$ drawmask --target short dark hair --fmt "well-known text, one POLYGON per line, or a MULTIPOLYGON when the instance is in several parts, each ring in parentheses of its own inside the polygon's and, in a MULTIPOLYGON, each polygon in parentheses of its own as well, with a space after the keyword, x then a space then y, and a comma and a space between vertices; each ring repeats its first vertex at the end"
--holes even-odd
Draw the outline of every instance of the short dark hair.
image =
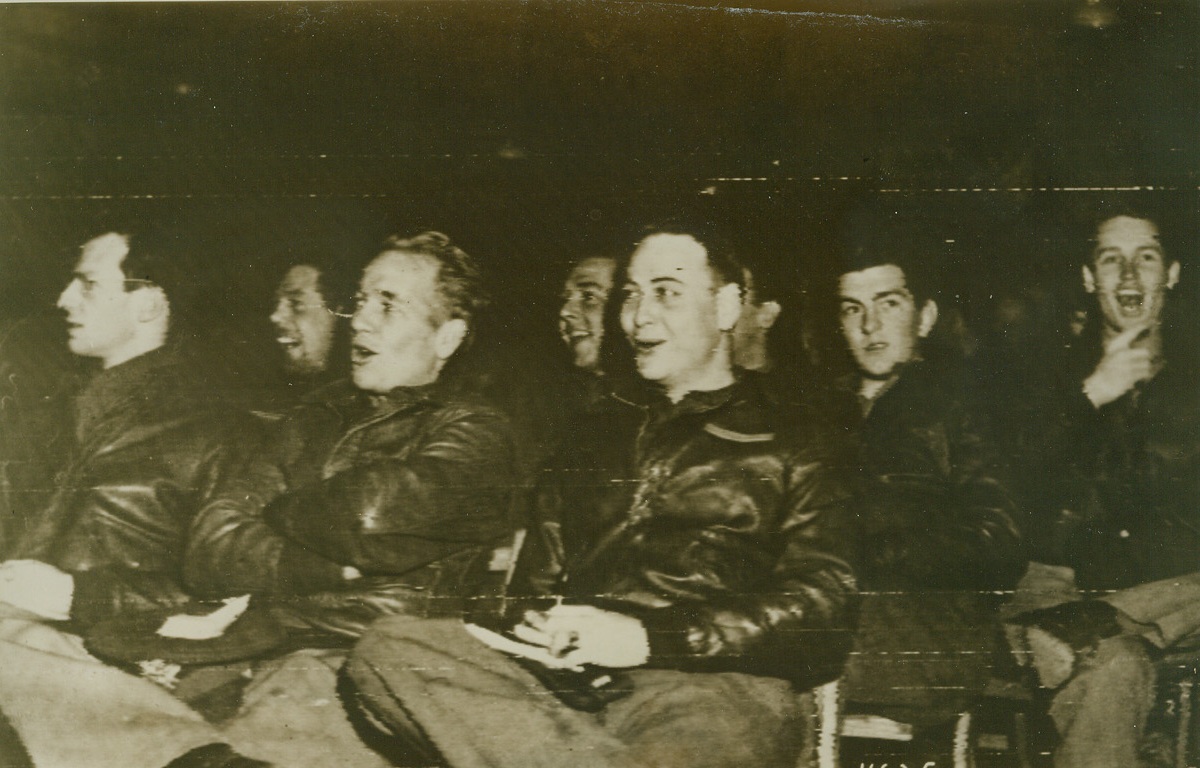
POLYGON ((127 282, 124 287, 127 292, 148 285, 160 288, 171 305, 174 314, 187 304, 192 276, 188 275, 187 251, 182 234, 178 231, 153 229, 135 231, 126 229, 108 231, 123 238, 129 249, 119 266, 127 282))
MULTIPOLYGON (((740 291, 745 289, 745 268, 737 256, 731 241, 714 226, 706 223, 673 219, 649 225, 643 228, 639 242, 655 235, 674 235, 691 237, 705 249, 709 266, 714 273, 715 281, 722 285, 732 283, 738 285, 740 291)), ((623 266, 627 266, 632 252, 625 258, 623 266)))
POLYGON ((846 249, 845 257, 835 278, 835 285, 842 275, 880 266, 894 265, 904 273, 905 284, 918 307, 932 300, 936 301, 939 291, 933 262, 937 261, 944 250, 935 239, 925 232, 906 226, 894 226, 883 228, 851 242, 846 249))
POLYGON ((1178 261, 1178 257, 1166 247, 1167 234, 1164 230, 1171 229, 1170 223, 1166 221, 1163 213, 1148 206, 1136 206, 1126 202, 1102 203, 1096 209, 1090 219, 1090 228, 1086 235, 1087 249, 1082 255, 1082 264, 1089 267, 1094 263, 1098 232, 1102 225, 1114 219, 1122 217, 1149 222, 1154 225, 1158 232, 1160 241, 1163 242, 1163 252, 1167 263, 1178 261))
POLYGON ((474 259, 453 243, 447 235, 434 231, 426 231, 410 237, 392 236, 385 240, 382 253, 391 252, 401 252, 428 257, 436 262, 438 269, 436 281, 444 319, 462 319, 471 327, 474 319, 489 303, 480 269, 474 259))
POLYGON ((317 272, 317 289, 329 310, 340 312, 351 306, 356 287, 356 281, 351 269, 347 268, 345 261, 332 254, 314 253, 295 256, 283 271, 283 275, 295 267, 308 266, 317 272))

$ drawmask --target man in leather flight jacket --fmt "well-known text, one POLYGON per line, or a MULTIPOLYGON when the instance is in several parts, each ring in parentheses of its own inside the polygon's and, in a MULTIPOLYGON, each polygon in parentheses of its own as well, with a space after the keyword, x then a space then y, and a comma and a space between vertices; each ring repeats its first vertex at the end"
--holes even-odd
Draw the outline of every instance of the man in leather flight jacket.
POLYGON ((1173 295, 1181 276, 1180 247, 1171 248, 1169 227, 1160 228, 1161 214, 1109 208, 1099 218, 1081 271, 1085 291, 1095 297, 1097 313, 1056 363, 1058 381, 1030 401, 1023 425, 1030 499, 1035 498, 1034 561, 1013 602, 1014 624, 1022 627, 1024 653, 1053 697, 1050 712, 1062 738, 1055 751, 1056 768, 1104 768, 1137 764, 1154 702, 1156 675, 1176 664, 1185 670, 1196 663, 1200 639, 1200 391, 1196 386, 1197 355, 1193 324, 1176 311, 1192 308, 1173 295))
POLYGON ((347 665, 359 706, 400 745, 401 762, 416 764, 531 766, 585 765, 724 766, 794 766, 800 730, 794 691, 837 677, 849 646, 854 580, 844 552, 851 547, 843 524, 848 494, 826 444, 774 410, 751 374, 738 374, 731 365, 729 335, 740 311, 740 270, 712 239, 677 229, 662 229, 641 241, 623 274, 622 326, 641 380, 608 396, 584 415, 542 476, 527 541, 517 563, 506 618, 485 628, 452 621, 382 620, 364 635, 347 665), (520 664, 488 647, 469 632, 521 657, 520 664))
POLYGON ((75 445, 50 503, 5 545, 11 558, 0 565, 0 709, 35 765, 158 767, 178 757, 179 765, 246 766, 259 764, 234 754, 210 725, 155 685, 100 663, 84 651, 79 637, 58 627, 77 631, 124 610, 178 606, 190 600, 180 583, 180 566, 189 522, 208 486, 222 445, 231 435, 229 414, 187 370, 167 330, 178 321, 178 238, 110 232, 85 242, 73 276, 57 303, 66 314, 69 349, 78 356, 97 359, 102 367, 74 399, 75 445), (117 727, 131 722, 140 726, 127 731, 117 727))
POLYGON ((989 681, 994 660, 1004 653, 995 591, 1012 589, 1026 566, 1016 520, 1018 511, 999 454, 970 399, 969 382, 954 363, 927 342, 939 310, 917 261, 933 255, 920 238, 899 238, 858 246, 837 283, 839 327, 855 369, 842 383, 857 396, 863 413, 859 428, 862 475, 860 523, 862 601, 856 653, 851 656, 842 689, 847 708, 887 717, 918 727, 939 725, 970 707, 989 681))

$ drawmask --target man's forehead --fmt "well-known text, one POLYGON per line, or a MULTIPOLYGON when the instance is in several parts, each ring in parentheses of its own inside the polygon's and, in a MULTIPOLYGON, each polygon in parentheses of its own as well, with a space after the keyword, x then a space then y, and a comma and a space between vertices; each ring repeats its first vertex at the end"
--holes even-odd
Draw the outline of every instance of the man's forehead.
POLYGON ((308 265, 296 265, 289 269, 283 278, 279 287, 279 294, 296 294, 310 291, 320 293, 319 287, 320 273, 315 267, 308 265))
POLYGON ((603 258, 590 258, 582 261, 573 267, 567 279, 568 285, 581 286, 590 286, 607 287, 611 285, 615 264, 614 260, 603 258))
POLYGON ((82 247, 80 257, 76 271, 92 273, 109 269, 115 269, 120 270, 120 265, 130 250, 127 237, 116 233, 107 233, 86 242, 82 247))
POLYGON ((839 294, 848 298, 872 297, 884 293, 909 293, 904 272, 898 265, 884 264, 842 274, 839 280, 839 294))
POLYGON ((365 269, 361 284, 363 290, 375 290, 394 294, 423 295, 432 292, 437 272, 437 263, 428 257, 403 251, 385 251, 376 257, 365 269))
POLYGON ((1127 216, 1117 216, 1101 223, 1097 229, 1096 239, 1097 249, 1116 247, 1133 243, 1147 245, 1151 244, 1159 246, 1160 241, 1159 229, 1153 221, 1127 216))
POLYGON ((703 279, 711 282, 712 278, 707 251, 698 241, 688 235, 659 234, 649 236, 638 245, 632 257, 628 268, 629 278, 635 282, 646 282, 662 279, 670 279, 691 283, 703 279))

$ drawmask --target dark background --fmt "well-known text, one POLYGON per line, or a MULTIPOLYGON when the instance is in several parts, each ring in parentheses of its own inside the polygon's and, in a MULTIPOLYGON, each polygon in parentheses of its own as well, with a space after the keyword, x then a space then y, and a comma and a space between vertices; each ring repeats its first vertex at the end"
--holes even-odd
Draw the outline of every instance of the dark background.
POLYGON ((201 324, 228 341, 230 362, 258 359, 271 341, 264 320, 283 266, 302 253, 326 251, 356 266, 386 234, 442 229, 488 267, 498 298, 491 324, 514 338, 552 343, 554 300, 567 262, 585 252, 630 244, 637 224, 688 208, 726 224, 749 253, 765 256, 796 294, 833 268, 845 225, 866 208, 918 220, 943 245, 930 254, 969 326, 985 330, 1016 300, 1068 307, 1084 237, 1074 228, 1100 198, 1123 197, 1170 213, 1174 252, 1187 262, 1195 248, 1200 162, 1199 5, 1193 2, 941 1, 762 2, 736 8, 714 4, 562 2, 60 4, 0 6, 0 290, 6 315, 21 315, 51 306, 81 242, 121 222, 167 223, 188 233, 196 284, 205 297, 201 324))

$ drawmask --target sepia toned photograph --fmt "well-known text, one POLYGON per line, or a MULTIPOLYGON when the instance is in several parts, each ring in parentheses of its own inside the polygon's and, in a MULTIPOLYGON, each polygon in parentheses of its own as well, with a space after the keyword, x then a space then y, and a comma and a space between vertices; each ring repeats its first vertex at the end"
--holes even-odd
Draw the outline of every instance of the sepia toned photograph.
POLYGON ((471 0, 0 3, 0 768, 1200 768, 1200 5, 1190 0, 471 0))

